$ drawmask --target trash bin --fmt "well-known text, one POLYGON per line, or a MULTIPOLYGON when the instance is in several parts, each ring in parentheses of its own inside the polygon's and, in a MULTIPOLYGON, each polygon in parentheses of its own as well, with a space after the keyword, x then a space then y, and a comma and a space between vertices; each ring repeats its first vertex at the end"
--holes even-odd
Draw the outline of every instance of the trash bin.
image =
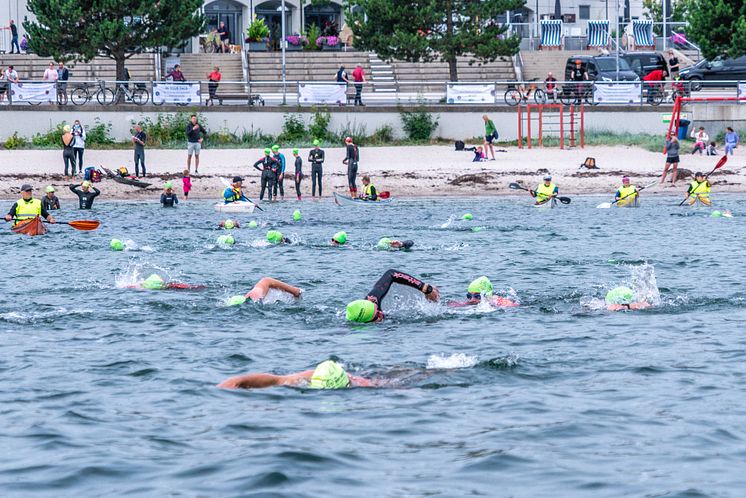
POLYGON ((679 121, 679 125, 677 138, 680 140, 685 140, 688 136, 688 128, 691 123, 691 121, 686 119, 680 119, 679 121))

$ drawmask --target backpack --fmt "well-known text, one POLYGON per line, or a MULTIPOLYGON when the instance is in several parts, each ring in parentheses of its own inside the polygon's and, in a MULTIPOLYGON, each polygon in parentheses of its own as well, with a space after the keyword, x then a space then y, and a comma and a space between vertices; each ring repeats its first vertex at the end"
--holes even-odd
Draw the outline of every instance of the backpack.
POLYGON ((465 143, 462 141, 459 140, 455 141, 455 150, 458 151, 463 151, 465 147, 465 143))
POLYGON ((95 169, 91 172, 90 177, 90 181, 94 183, 97 183, 102 181, 103 176, 101 171, 97 169, 95 169))
POLYGON ((119 176, 124 177, 128 177, 129 175, 128 169, 125 167, 123 166, 117 169, 119 176))
POLYGON ((95 167, 86 167, 84 171, 84 180, 91 181, 92 179, 92 174, 95 169, 95 167))

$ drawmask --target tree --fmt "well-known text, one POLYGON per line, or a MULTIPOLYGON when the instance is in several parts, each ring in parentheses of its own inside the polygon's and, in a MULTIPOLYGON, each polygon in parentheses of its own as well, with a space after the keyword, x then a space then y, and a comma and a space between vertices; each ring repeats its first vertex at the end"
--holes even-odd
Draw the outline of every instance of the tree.
POLYGON ((32 51, 42 56, 52 56, 59 60, 72 61, 89 61, 99 55, 116 60, 116 80, 124 80, 125 61, 136 53, 161 47, 182 47, 190 37, 198 35, 203 29, 204 17, 199 13, 203 0, 28 0, 27 9, 36 16, 37 21, 26 21, 22 24, 29 35, 29 44, 32 51))
POLYGON ((710 60, 718 56, 739 57, 746 54, 746 3, 742 0, 691 0, 689 6, 688 27, 687 36, 695 42, 700 48, 704 57, 710 60))
MULTIPOLYGON (((683 22, 687 21, 689 0, 643 0, 644 17, 655 22, 653 29, 656 35, 660 36, 662 32, 663 8, 663 2, 669 1, 669 7, 667 11, 668 22, 683 22)), ((669 37, 671 28, 669 28, 669 37)))
POLYGON ((513 55, 519 51, 520 38, 516 36, 505 36, 507 29, 495 21, 498 16, 520 8, 525 4, 523 0, 348 0, 348 11, 356 48, 374 51, 385 60, 393 59, 414 62, 429 62, 437 60, 447 62, 449 66, 450 80, 458 81, 457 56, 468 55, 472 57, 471 63, 477 61, 481 63, 491 62, 502 56, 513 55))

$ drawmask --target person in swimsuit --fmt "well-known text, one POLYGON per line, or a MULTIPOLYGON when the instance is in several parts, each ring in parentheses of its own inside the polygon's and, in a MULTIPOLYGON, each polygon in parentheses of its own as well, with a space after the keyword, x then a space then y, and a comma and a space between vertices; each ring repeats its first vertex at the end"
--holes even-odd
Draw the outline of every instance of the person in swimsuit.
POLYGON ((95 187, 93 187, 91 182, 85 179, 80 186, 76 185, 69 185, 70 190, 78 196, 79 202, 79 209, 91 209, 94 199, 100 194, 100 190, 95 187))
POLYGON ((264 151, 264 156, 253 164, 253 167, 261 172, 261 183, 260 200, 264 199, 265 190, 268 194, 268 200, 272 202, 273 196, 273 190, 275 187, 276 171, 278 171, 279 165, 276 159, 271 156, 271 149, 267 148, 264 151))
POLYGON ((271 290, 278 290, 289 294, 298 299, 301 297, 302 291, 301 289, 273 278, 265 277, 260 280, 249 292, 244 295, 240 295, 232 296, 228 301, 228 305, 240 305, 247 301, 258 302, 262 302, 271 290))
POLYGON ((385 272, 383 276, 377 281, 373 288, 368 294, 365 299, 353 301, 346 306, 346 320, 351 321, 365 323, 370 322, 378 322, 384 320, 384 314, 382 308, 382 302, 389 291, 392 284, 396 283, 417 289, 425 295, 426 299, 432 302, 438 302, 439 298, 439 291, 435 286, 426 283, 406 273, 392 269, 385 272))
POLYGON ((608 292, 605 297, 606 306, 608 311, 616 311, 639 310, 650 308, 651 304, 644 300, 634 302, 634 291, 627 287, 620 286, 613 289, 608 292))
POLYGON ((160 198, 160 202, 163 207, 174 207, 178 204, 178 200, 177 196, 173 191, 173 187, 172 182, 169 181, 164 183, 164 190, 160 198))
POLYGON ((448 302, 448 307, 460 307, 478 305, 483 299, 489 303, 492 307, 517 307, 519 304, 507 298, 493 295, 494 288, 490 280, 485 276, 481 276, 470 283, 467 289, 466 297, 466 301, 452 301, 448 302))
POLYGON ((402 241, 385 237, 379 240, 376 246, 376 249, 381 250, 402 250, 406 251, 410 250, 414 246, 414 242, 410 240, 406 240, 402 241))
POLYGON ((358 146, 353 143, 353 139, 350 137, 345 137, 346 151, 346 157, 343 161, 343 164, 347 165, 348 185, 351 199, 357 198, 357 194, 356 179, 358 170, 359 156, 359 151, 358 146))
POLYGON ((304 387, 315 389, 341 389, 351 387, 372 387, 373 383, 367 379, 351 375, 345 371, 343 367, 333 360, 327 360, 317 365, 315 369, 286 375, 278 375, 266 373, 253 373, 232 377, 221 382, 217 387, 228 389, 238 389, 263 388, 275 386, 304 387))
POLYGON ((144 280, 133 285, 125 286, 128 288, 132 288, 150 290, 198 290, 205 289, 206 285, 197 284, 195 285, 182 282, 171 281, 167 283, 159 274, 151 274, 144 280))

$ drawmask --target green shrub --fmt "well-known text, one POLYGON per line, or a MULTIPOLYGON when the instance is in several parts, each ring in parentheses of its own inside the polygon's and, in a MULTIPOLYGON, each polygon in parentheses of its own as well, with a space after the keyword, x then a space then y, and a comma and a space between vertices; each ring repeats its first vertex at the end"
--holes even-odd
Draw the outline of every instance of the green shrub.
POLYGON ((278 141, 289 142, 297 142, 302 140, 307 136, 307 131, 302 117, 298 114, 285 114, 281 133, 278 137, 278 141))
POLYGON ((61 138, 64 132, 63 128, 67 123, 63 121, 45 133, 38 133, 33 136, 31 141, 34 146, 41 147, 61 147, 62 143, 61 138))
POLYGON ((110 135, 112 126, 111 123, 102 123, 99 118, 95 118, 95 124, 86 129, 86 145, 106 145, 115 143, 115 141, 110 135))
MULTIPOLYGON (((186 126, 189 122, 191 117, 191 113, 183 112, 179 112, 174 114, 159 114, 154 123, 149 117, 139 122, 147 135, 147 144, 153 146, 161 146, 186 142, 186 126)), ((198 121, 206 130, 207 126, 206 118, 197 113, 198 121)), ((132 122, 133 127, 136 123, 132 122)))
POLYGON ((386 124, 378 127, 370 138, 370 143, 379 145, 383 145, 388 144, 394 141, 393 134, 393 126, 386 124))
POLYGON ((354 141, 357 145, 366 145, 368 141, 367 129, 365 125, 347 121, 345 125, 341 128, 339 130, 335 137, 332 137, 336 143, 340 144, 344 143, 345 137, 352 137, 354 141))
POLYGON ((329 132, 328 128, 332 117, 328 111, 323 112, 316 110, 308 129, 311 139, 317 139, 321 141, 327 140, 329 137, 329 132))
POLYGON ((419 107, 413 111, 401 111, 400 114, 403 124, 404 129, 410 139, 416 141, 425 141, 429 140, 436 129, 438 125, 438 118, 425 111, 423 107, 419 107))
POLYGON ((12 136, 8 138, 4 144, 4 149, 12 150, 22 148, 27 145, 28 141, 25 137, 19 137, 18 132, 14 132, 12 136))
POLYGON ((246 39, 250 42, 261 42, 267 39, 270 35, 270 30, 268 26, 266 26, 264 18, 258 18, 253 20, 249 26, 246 31, 246 39))

